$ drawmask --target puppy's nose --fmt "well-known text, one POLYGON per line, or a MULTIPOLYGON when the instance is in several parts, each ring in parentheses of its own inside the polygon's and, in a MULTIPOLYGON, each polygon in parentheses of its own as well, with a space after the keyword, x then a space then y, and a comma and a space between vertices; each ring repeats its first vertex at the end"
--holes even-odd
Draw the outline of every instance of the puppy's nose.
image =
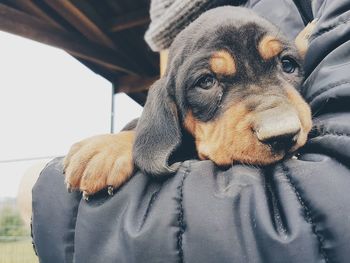
POLYGON ((254 129, 258 140, 266 144, 268 144, 275 150, 286 150, 292 147, 296 143, 300 133, 301 128, 301 124, 297 114, 293 109, 280 108, 282 109, 273 109, 262 112, 257 115, 257 120, 254 129))
POLYGON ((277 150, 277 151, 291 148, 296 143, 299 136, 300 130, 300 129, 296 131, 291 133, 284 133, 280 135, 277 136, 275 135, 271 137, 267 138, 265 138, 262 142, 269 145, 275 150, 277 150))

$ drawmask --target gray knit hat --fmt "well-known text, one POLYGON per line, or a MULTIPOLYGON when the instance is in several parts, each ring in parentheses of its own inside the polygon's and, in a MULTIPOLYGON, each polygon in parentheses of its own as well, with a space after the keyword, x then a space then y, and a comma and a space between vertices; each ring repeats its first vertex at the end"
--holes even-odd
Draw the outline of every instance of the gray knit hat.
POLYGON ((159 51, 168 48, 178 33, 205 11, 218 6, 227 5, 239 5, 246 1, 238 0, 152 0, 150 10, 151 23, 145 34, 145 39, 146 41, 153 51, 159 51))

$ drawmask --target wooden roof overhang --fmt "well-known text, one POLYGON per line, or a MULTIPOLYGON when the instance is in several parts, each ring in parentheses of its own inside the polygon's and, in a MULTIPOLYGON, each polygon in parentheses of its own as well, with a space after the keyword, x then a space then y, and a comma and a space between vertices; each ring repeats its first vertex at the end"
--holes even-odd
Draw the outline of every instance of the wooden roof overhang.
POLYGON ((95 72, 101 75, 113 83, 116 92, 124 92, 142 105, 144 104, 149 86, 159 77, 159 59, 158 54, 151 51, 145 42, 143 37, 150 21, 149 14, 149 0, 25 0, 0 0, 0 30, 19 35, 37 41, 63 49, 83 63, 95 72))

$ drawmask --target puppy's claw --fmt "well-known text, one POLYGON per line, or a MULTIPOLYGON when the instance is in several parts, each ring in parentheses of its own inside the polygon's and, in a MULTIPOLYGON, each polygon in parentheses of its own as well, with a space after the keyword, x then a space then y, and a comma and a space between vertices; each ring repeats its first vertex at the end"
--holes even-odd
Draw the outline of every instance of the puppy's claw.
POLYGON ((108 186, 108 195, 113 196, 114 194, 114 190, 113 186, 108 186))
POLYGON ((71 193, 73 191, 72 186, 71 184, 67 182, 66 185, 68 193, 71 193))
POLYGON ((135 135, 135 131, 125 131, 117 134, 108 134, 91 137, 73 145, 63 161, 63 170, 65 170, 65 181, 68 191, 80 190, 82 199, 87 201, 92 199, 94 194, 108 187, 107 191, 110 196, 114 194, 114 189, 122 185, 132 174, 133 170, 132 151, 135 135))
POLYGON ((82 196, 85 201, 89 201, 89 195, 87 191, 83 191, 82 196))

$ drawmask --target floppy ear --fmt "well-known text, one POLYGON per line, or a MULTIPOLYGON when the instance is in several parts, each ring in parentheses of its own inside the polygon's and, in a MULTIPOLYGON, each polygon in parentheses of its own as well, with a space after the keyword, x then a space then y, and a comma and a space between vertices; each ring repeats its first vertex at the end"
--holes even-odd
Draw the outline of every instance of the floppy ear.
POLYGON ((133 151, 133 156, 135 164, 139 169, 146 173, 154 175, 164 175, 174 173, 179 168, 180 163, 169 165, 169 158, 174 151, 181 143, 181 132, 175 103, 168 93, 165 78, 163 78, 154 83, 149 92, 147 100, 141 117, 136 128, 136 134, 133 151))

